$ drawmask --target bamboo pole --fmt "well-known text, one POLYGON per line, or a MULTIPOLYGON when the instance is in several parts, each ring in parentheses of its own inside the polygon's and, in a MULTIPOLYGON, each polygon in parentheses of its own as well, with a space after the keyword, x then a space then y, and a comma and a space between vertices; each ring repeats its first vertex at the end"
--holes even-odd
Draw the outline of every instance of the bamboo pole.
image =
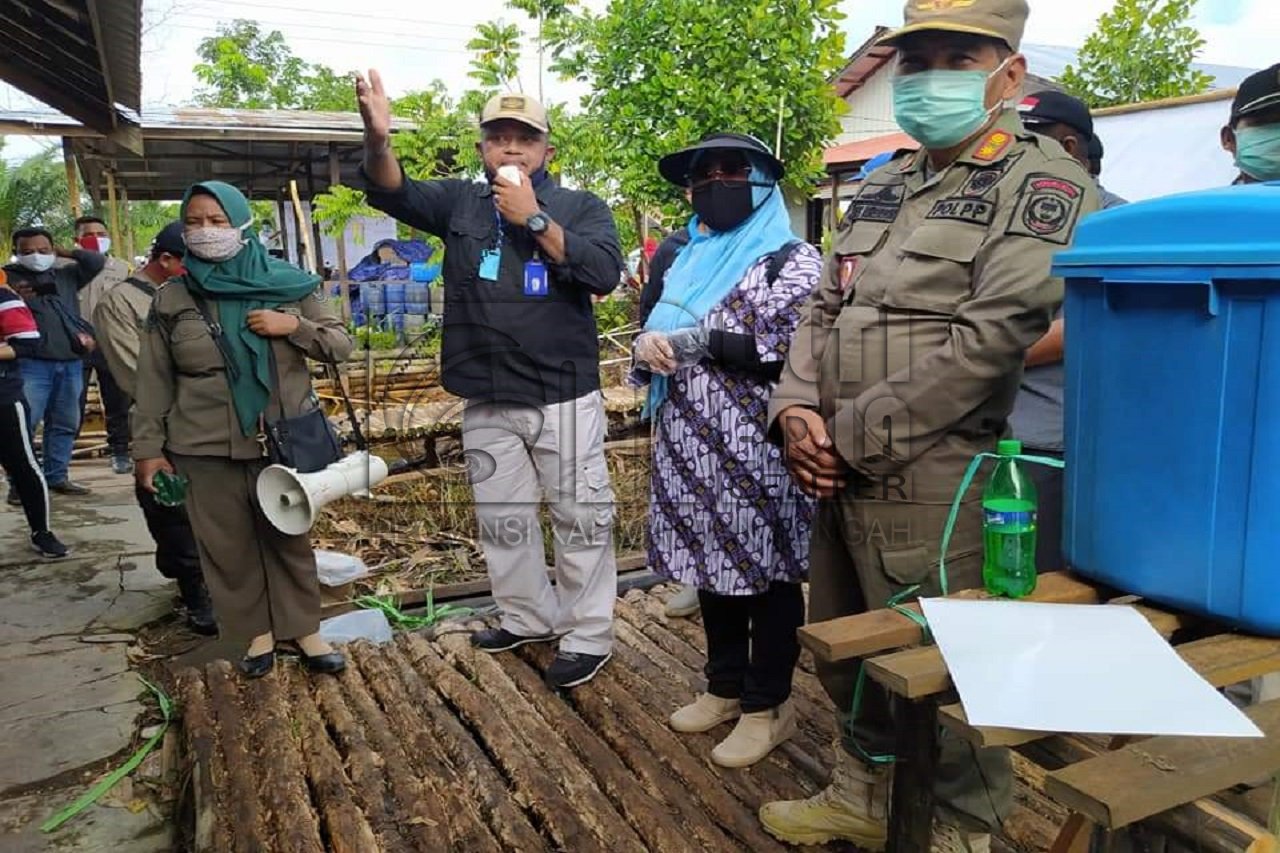
MULTIPOLYGON (((352 318, 350 299, 350 288, 345 247, 346 227, 335 237, 337 257, 341 308, 343 321, 350 322, 352 318)), ((331 142, 328 147, 328 158, 330 189, 340 183, 341 175, 336 144, 331 142)))
POLYGON ((123 236, 122 246, 125 253, 125 262, 132 271, 135 254, 135 241, 131 218, 129 214, 129 203, 127 186, 122 183, 120 189, 120 197, 125 213, 124 228, 123 235, 117 234, 117 239, 123 236))
POLYGON ((110 168, 105 171, 108 194, 108 199, 109 215, 111 227, 111 233, 117 235, 121 234, 116 188, 113 168, 110 168))
POLYGON ((289 185, 291 198, 298 230, 301 237, 305 252, 304 263, 306 269, 313 274, 317 270, 313 244, 310 233, 310 229, 305 227, 302 207, 298 191, 296 180, 291 179, 289 185))
POLYGON ((79 218, 82 214, 76 162, 70 140, 64 137, 62 141, 69 203, 73 218, 79 218))

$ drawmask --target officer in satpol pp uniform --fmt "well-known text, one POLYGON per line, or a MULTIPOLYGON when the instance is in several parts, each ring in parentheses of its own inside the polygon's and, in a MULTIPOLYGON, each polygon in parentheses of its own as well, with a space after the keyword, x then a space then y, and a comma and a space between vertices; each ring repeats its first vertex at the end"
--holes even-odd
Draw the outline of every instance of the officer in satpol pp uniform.
MULTIPOLYGON (((1025 350, 1046 332, 1064 287, 1050 275, 1051 256, 1069 245, 1078 219, 1098 206, 1096 189, 1085 169, 1055 142, 1026 131, 1009 102, 1020 95, 1027 63, 1017 51, 1029 11, 1025 0, 911 0, 905 8, 905 25, 882 40, 898 50, 894 95, 896 120, 923 148, 895 159, 866 178, 840 227, 822 281, 793 340, 786 371, 770 402, 770 434, 785 443, 792 477, 821 500, 812 543, 810 622, 824 621, 910 599, 981 586, 982 541, 979 481, 966 494, 947 555, 945 580, 939 570, 939 546, 950 503, 970 461, 1008 435, 1007 419, 1019 386, 1025 350)), ((765 829, 780 839, 800 845, 842 839, 873 851, 884 848, 894 730, 887 695, 869 679, 855 692, 859 661, 819 666, 820 677, 837 710, 842 734, 831 785, 811 799, 766 804, 759 813, 765 829)), ((987 851, 991 832, 1011 804, 1011 768, 1007 750, 973 748, 941 734, 933 850, 987 851)))

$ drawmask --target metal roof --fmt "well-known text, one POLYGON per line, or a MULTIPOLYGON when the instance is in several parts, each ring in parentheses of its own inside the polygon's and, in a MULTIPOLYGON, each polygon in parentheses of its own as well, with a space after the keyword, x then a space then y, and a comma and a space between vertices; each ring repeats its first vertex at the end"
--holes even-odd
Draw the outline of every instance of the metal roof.
POLYGON ((0 78, 102 134, 130 131, 141 105, 140 37, 142 0, 2 0, 0 10, 0 78))
MULTIPOLYGON (((141 116, 141 154, 130 151, 117 142, 65 117, 48 112, 0 111, 0 133, 61 136, 77 159, 91 193, 97 197, 103 186, 105 171, 112 168, 117 185, 123 187, 131 200, 177 200, 193 182, 216 179, 232 183, 252 198, 276 198, 277 192, 295 178, 304 198, 326 190, 330 184, 330 150, 337 159, 340 183, 353 184, 363 152, 363 125, 357 113, 148 107, 141 116)), ((393 118, 393 132, 413 128, 412 122, 393 118)))

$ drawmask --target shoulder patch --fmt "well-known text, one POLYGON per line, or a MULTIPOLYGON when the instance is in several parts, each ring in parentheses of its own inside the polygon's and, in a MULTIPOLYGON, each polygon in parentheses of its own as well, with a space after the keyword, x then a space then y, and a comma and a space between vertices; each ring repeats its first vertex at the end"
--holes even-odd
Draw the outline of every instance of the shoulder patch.
POLYGON ((977 170, 973 172, 962 187, 959 194, 963 196, 983 196, 999 183, 1010 171, 1013 165, 1017 163, 1022 157, 1022 151, 1013 153, 998 163, 977 170))
POLYGON ((1014 140, 1013 134, 1003 130, 995 130, 982 142, 973 154, 973 159, 985 162, 993 161, 1005 151, 1014 140))
POLYGON ((926 215, 926 219, 936 220, 942 219, 973 223, 986 227, 990 226, 994 220, 997 206, 997 198, 952 197, 938 200, 926 215))
POLYGON ((1078 183, 1047 173, 1031 173, 1024 179, 1007 234, 1034 237, 1062 245, 1069 243, 1085 197, 1085 188, 1078 183))

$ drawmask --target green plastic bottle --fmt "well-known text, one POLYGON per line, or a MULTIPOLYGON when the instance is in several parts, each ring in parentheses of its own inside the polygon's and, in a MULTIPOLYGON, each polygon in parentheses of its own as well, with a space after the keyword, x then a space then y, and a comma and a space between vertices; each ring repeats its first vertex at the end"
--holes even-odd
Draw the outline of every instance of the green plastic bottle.
POLYGON ((1012 598, 1025 597, 1034 591, 1036 583, 1036 567, 1037 496, 1035 487, 1026 470, 1026 464, 1018 462, 1014 457, 1022 453, 1021 441, 1001 440, 997 449, 1000 458, 984 490, 982 501, 984 520, 984 554, 983 577, 986 590, 992 594, 1012 598))
POLYGON ((175 507, 183 504, 185 500, 188 481, 184 476, 177 474, 170 474, 161 470, 156 472, 151 481, 156 489, 155 495, 157 503, 166 507, 175 507))

